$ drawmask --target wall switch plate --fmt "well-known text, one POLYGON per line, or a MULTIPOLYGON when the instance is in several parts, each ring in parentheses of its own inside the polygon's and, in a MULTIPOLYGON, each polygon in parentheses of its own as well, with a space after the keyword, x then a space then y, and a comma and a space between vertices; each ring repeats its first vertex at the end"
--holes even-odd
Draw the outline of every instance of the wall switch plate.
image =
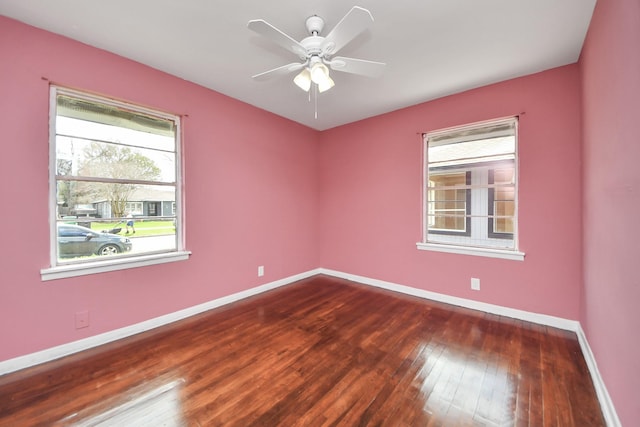
POLYGON ((75 315, 75 325, 76 329, 78 329, 85 328, 89 326, 89 311, 80 311, 82 312, 77 312, 75 315))
POLYGON ((264 266, 258 266, 258 277, 260 277, 264 276, 264 266))
POLYGON ((480 279, 478 278, 471 278, 471 289, 474 290, 480 290, 480 279))

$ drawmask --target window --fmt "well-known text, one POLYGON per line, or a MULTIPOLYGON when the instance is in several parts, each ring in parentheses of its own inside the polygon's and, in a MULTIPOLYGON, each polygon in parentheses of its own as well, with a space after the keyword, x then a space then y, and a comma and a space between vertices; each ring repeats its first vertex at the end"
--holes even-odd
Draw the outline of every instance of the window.
POLYGON ((511 118, 428 133, 424 135, 425 151, 425 174, 423 223, 424 229, 423 241, 418 244, 418 248, 432 250, 518 259, 523 259, 524 254, 518 251, 517 238, 517 118, 511 118))
POLYGON ((429 214, 428 215, 429 229, 433 234, 470 235, 470 201, 471 191, 467 187, 471 184, 470 179, 472 175, 468 172, 433 174, 429 177, 429 200, 431 201, 428 205, 429 214))
POLYGON ((176 116, 112 100, 53 86, 51 90, 50 185, 50 237, 51 267, 41 272, 44 280, 185 259, 188 253, 183 250, 180 221, 181 217, 180 178, 180 118, 176 116), (145 200, 164 200, 177 206, 170 216, 157 216, 155 202, 145 200))
POLYGON ((489 237, 505 238, 509 239, 513 238, 515 208, 515 171, 513 167, 498 169, 490 169, 488 172, 488 198, 489 196, 488 211, 489 218, 488 233, 489 237))
POLYGON ((129 213, 132 215, 142 215, 144 214, 143 209, 143 203, 141 202, 127 202, 125 205, 125 213, 129 213))

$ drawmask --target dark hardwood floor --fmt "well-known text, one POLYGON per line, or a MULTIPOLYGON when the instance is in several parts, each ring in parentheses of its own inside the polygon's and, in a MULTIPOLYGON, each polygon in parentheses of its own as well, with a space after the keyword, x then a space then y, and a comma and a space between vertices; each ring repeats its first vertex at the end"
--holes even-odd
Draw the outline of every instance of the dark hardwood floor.
POLYGON ((317 276, 158 329, 45 364, 0 377, 0 426, 62 425, 177 426, 559 426, 604 426, 595 392, 575 334, 564 331, 376 289, 333 278, 317 276))

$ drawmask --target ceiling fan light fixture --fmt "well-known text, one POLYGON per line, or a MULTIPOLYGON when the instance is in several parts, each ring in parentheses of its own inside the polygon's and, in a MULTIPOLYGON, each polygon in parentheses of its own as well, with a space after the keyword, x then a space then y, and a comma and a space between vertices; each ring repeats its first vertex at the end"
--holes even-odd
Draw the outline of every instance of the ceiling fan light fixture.
POLYGON ((329 71, 327 67, 322 63, 315 63, 311 68, 310 75, 311 73, 311 80, 315 83, 319 85, 323 83, 328 79, 330 79, 329 75, 329 71))
POLYGON ((320 93, 324 92, 327 90, 331 89, 335 84, 333 80, 327 75, 326 79, 322 82, 318 84, 318 89, 320 93))
POLYGON ((308 68, 305 67, 294 79, 294 83, 300 88, 306 92, 310 90, 312 80, 311 79, 311 74, 308 68))

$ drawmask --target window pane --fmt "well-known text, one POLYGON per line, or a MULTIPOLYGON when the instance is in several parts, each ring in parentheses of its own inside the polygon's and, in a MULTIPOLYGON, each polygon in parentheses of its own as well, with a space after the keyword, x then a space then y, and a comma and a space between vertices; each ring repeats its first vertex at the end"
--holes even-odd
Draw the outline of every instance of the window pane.
POLYGON ((152 203, 161 203, 155 207, 157 216, 173 216, 172 204, 175 200, 176 193, 175 186, 155 185, 143 185, 127 183, 107 182, 90 182, 70 180, 60 180, 57 184, 57 192, 58 214, 63 215, 99 216, 103 218, 116 218, 123 217, 128 213, 133 213, 141 215, 148 215, 148 205, 152 203))
POLYGON ((514 201, 496 201, 494 204, 494 214, 497 218, 494 218, 494 232, 499 233, 513 233, 513 218, 515 211, 515 205, 514 201))
POLYGON ((503 122, 498 124, 467 128, 441 133, 429 139, 428 158, 430 168, 441 167, 449 167, 455 165, 469 165, 515 159, 515 122, 503 122))
MULTIPOLYGON (((156 117, 140 112, 118 106, 58 93, 56 98, 57 104, 56 114, 57 120, 56 124, 57 134, 68 134, 70 130, 68 123, 60 118, 78 119, 72 126, 72 133, 83 137, 118 142, 126 139, 125 135, 131 130, 154 135, 161 135, 169 137, 175 136, 175 122, 166 118, 156 117)), ((164 140, 164 145, 159 146, 155 142, 140 140, 135 145, 171 151, 175 149, 175 144, 169 140, 164 140)))
POLYGON ((456 188, 448 189, 446 187, 466 186, 467 176, 464 172, 462 173, 456 173, 433 175, 430 178, 430 187, 428 205, 428 215, 430 216, 429 229, 434 230, 460 232, 466 231, 467 191, 469 190, 456 188))
POLYGON ((69 90, 56 89, 55 138, 52 142, 55 146, 55 190, 56 194, 55 221, 57 244, 57 263, 101 260, 105 258, 141 255, 178 250, 177 226, 176 221, 178 178, 177 173, 177 117, 153 114, 137 107, 80 95, 71 95, 69 90))
POLYGON ((87 227, 91 225, 87 218, 66 218, 58 222, 57 229, 58 261, 61 262, 71 260, 90 260, 100 256, 119 256, 124 255, 130 252, 132 248, 132 243, 130 239, 124 236, 111 233, 97 231, 87 227))
POLYGON ((436 230, 465 231, 465 217, 464 213, 458 214, 454 212, 448 211, 442 211, 434 214, 434 224, 432 229, 436 230))
POLYGON ((115 142, 107 142, 97 139, 108 135, 100 132, 105 131, 111 132, 113 127, 82 122, 78 120, 61 117, 57 122, 67 122, 68 136, 58 135, 56 139, 57 175, 65 175, 120 179, 168 182, 175 182, 175 152, 148 148, 132 145, 138 142, 145 144, 156 141, 158 146, 165 145, 167 138, 173 142, 173 138, 134 131, 125 129, 121 136, 126 139, 119 139, 115 142), (77 135, 83 132, 74 131, 74 125, 80 124, 90 128, 94 133, 91 140, 77 135))
POLYGON ((425 164, 427 180, 425 211, 425 242, 511 249, 515 249, 516 207, 517 194, 516 169, 517 120, 513 118, 433 132, 425 136, 426 151, 425 164))
POLYGON ((434 207, 432 208, 436 211, 448 210, 455 211, 459 211, 463 213, 466 211, 466 204, 465 200, 459 201, 452 200, 450 201, 442 201, 428 202, 434 207))
POLYGON ((64 225, 67 233, 73 231, 85 237, 87 233, 95 234, 94 238, 69 241, 62 241, 58 237, 58 261, 63 262, 78 260, 89 260, 106 255, 130 255, 177 250, 175 215, 173 208, 175 197, 175 188, 171 186, 131 185, 104 183, 69 181, 58 181, 58 236, 61 236, 60 226, 64 225))
POLYGON ((493 223, 493 233, 513 233, 513 218, 515 214, 515 190, 513 182, 514 174, 514 170, 511 166, 510 168, 493 169, 493 183, 497 186, 493 189, 494 199, 493 215, 495 216, 493 223))
POLYGON ((513 184, 514 170, 512 166, 507 168, 494 169, 494 183, 507 184, 513 184))
POLYGON ((513 219, 511 218, 496 218, 494 221, 494 232, 499 233, 513 233, 514 229, 513 224, 513 219))
POLYGON ((495 209, 494 211, 494 215, 499 216, 513 216, 515 208, 513 201, 496 201, 494 204, 495 209))
POLYGON ((429 179, 430 181, 430 186, 434 187, 453 186, 464 186, 466 183, 466 173, 461 173, 436 174, 430 175, 429 179))
POLYGON ((428 153, 430 163, 433 168, 450 166, 455 165, 470 165, 482 163, 509 160, 515 158, 513 153, 515 142, 515 137, 502 137, 482 140, 482 144, 475 141, 463 142, 445 145, 436 146, 430 148, 428 153))

